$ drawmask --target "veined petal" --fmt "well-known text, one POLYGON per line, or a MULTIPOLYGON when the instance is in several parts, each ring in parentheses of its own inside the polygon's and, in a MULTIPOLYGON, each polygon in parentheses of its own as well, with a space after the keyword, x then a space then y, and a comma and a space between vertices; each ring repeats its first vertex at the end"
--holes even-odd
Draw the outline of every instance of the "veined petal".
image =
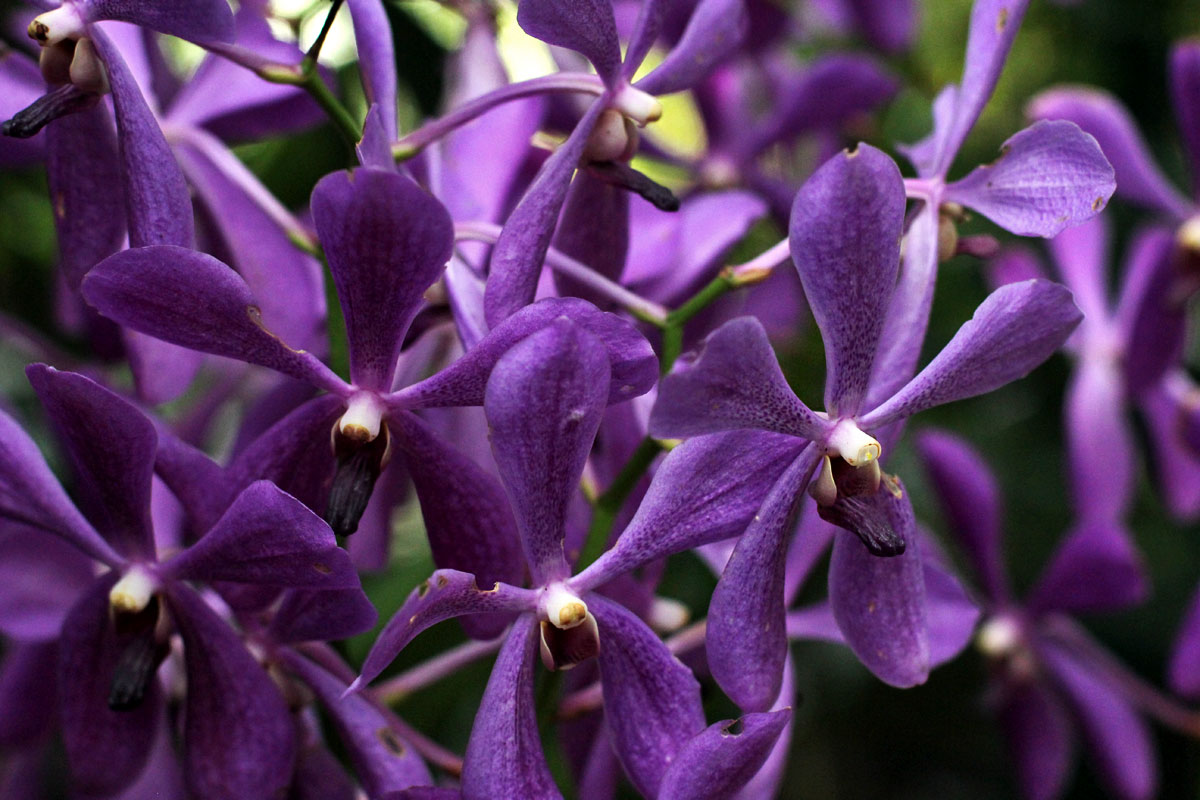
POLYGON ((1030 595, 1027 605, 1033 611, 1097 612, 1124 609, 1140 603, 1148 597, 1149 585, 1141 557, 1133 545, 1131 533, 1119 522, 1100 519, 1088 522, 1086 518, 1061 541, 1030 595))
POLYGON ((491 800, 502 797, 525 798, 532 800, 559 800, 561 796, 547 767, 538 732, 534 696, 534 665, 538 624, 532 614, 525 614, 515 623, 499 653, 477 714, 465 755, 462 782, 463 800, 491 800))
POLYGON ((886 683, 903 689, 925 682, 930 668, 930 648, 924 577, 919 547, 914 545, 915 525, 909 500, 905 497, 888 501, 887 512, 890 523, 908 545, 902 554, 885 558, 874 556, 855 538, 842 534, 835 537, 829 575, 829 597, 834 616, 847 643, 866 667, 886 683))
POLYGON ((360 676, 350 687, 351 692, 363 687, 380 674, 404 647, 421 632, 440 621, 468 614, 529 611, 536 606, 537 592, 500 583, 486 590, 479 588, 472 574, 445 569, 436 571, 409 595, 404 604, 385 626, 365 660, 360 676))
POLYGON ((491 432, 492 450, 513 506, 534 583, 543 584, 570 574, 563 549, 568 504, 578 491, 579 481, 606 405, 609 363, 603 347, 595 337, 568 320, 559 320, 527 338, 501 358, 488 381, 484 407, 491 432))
POLYGON ((710 602, 705 643, 709 668, 722 690, 743 709, 757 711, 769 710, 779 694, 787 652, 784 595, 784 573, 787 538, 794 528, 804 490, 820 455, 815 445, 808 445, 775 483, 744 534, 739 539, 724 569, 710 602))
POLYGON ((1113 170, 1094 139, 1070 121, 1040 121, 1009 138, 1002 147, 1000 157, 991 164, 978 167, 964 178, 946 186, 944 198, 979 211, 1001 227, 1019 235, 1052 237, 1066 228, 1092 218, 1103 209, 1116 187, 1113 170))
POLYGON ((368 103, 378 105, 381 120, 390 142, 398 137, 396 102, 397 92, 396 62, 391 26, 382 0, 348 0, 347 4, 351 14, 364 92, 368 103))
POLYGON ((695 86, 718 64, 739 46, 748 29, 749 22, 743 0, 700 0, 695 6, 681 37, 661 64, 636 83, 637 88, 652 95, 666 95, 695 86))
POLYGON ((1128 111, 1108 93, 1093 88, 1069 87, 1049 90, 1035 97, 1027 107, 1028 117, 1039 120, 1058 119, 1072 121, 1097 140, 1106 158, 1114 169, 1120 197, 1181 220, 1190 213, 1190 204, 1163 176, 1155 164, 1149 150, 1128 111))
POLYGON ((705 727, 699 685, 689 669, 676 659, 642 621, 623 607, 596 594, 588 595, 589 607, 599 626, 601 645, 600 662, 606 719, 613 741, 613 747, 635 787, 646 797, 656 797, 664 774, 685 743, 705 727))
POLYGON ((211 256, 173 245, 131 249, 114 255, 92 269, 84 279, 83 294, 90 304, 118 323, 185 347, 263 365, 341 395, 349 391, 343 382, 310 353, 292 349, 261 324, 261 315, 247 284, 235 271, 211 256))
POLYGON ((124 560, 78 511, 52 473, 32 440, 11 417, 0 410, 0 514, 19 523, 44 530, 61 538, 87 555, 111 566, 124 560))
POLYGON ((75 0, 75 6, 82 6, 88 21, 113 20, 128 22, 160 32, 196 42, 216 41, 231 42, 234 38, 234 16, 225 0, 75 0))
MULTIPOLYGON (((492 252, 485 296, 485 312, 489 324, 494 328, 502 321, 533 301, 543 262, 573 174, 583 153, 594 124, 606 107, 603 103, 593 102, 568 138, 544 163, 516 207, 509 216, 492 252)), ((544 0, 543 5, 550 6, 554 0, 544 0)))
POLYGON ((687 742, 682 748, 665 773, 657 796, 658 800, 684 800, 701 797, 711 800, 724 800, 732 797, 758 772, 791 716, 790 708, 777 711, 747 714, 736 720, 726 720, 710 726, 687 742))
POLYGON ((708 336, 696 357, 680 361, 662 381, 650 422, 650 434, 659 437, 685 437, 745 428, 773 431, 811 440, 818 440, 828 433, 830 424, 813 412, 799 400, 786 382, 762 324, 754 317, 742 317, 728 322, 708 336))
POLYGON ((358 387, 381 391, 389 390, 404 335, 421 304, 424 291, 442 274, 453 247, 453 223, 442 204, 402 174, 361 167, 349 173, 341 171, 325 176, 312 191, 312 214, 342 305, 349 341, 352 380, 358 387))
POLYGON ((603 585, 607 580, 662 557, 733 536, 744 531, 773 484, 806 445, 803 441, 787 436, 759 431, 737 431, 693 438, 672 450, 659 467, 638 510, 613 547, 570 582, 582 592, 603 585))
POLYGON ((898 168, 884 153, 868 145, 860 145, 855 152, 843 152, 829 160, 800 188, 793 205, 789 233, 790 248, 809 303, 825 344, 827 368, 825 406, 828 413, 847 417, 856 414, 867 387, 888 304, 896 282, 905 203, 904 189, 898 168))
POLYGON ((1063 344, 1082 318, 1067 289, 1058 284, 1040 280, 1033 280, 1022 283, 1006 285, 996 290, 981 303, 973 317, 961 327, 954 337, 921 372, 887 401, 862 417, 860 426, 871 429, 909 417, 925 409, 989 392, 1027 374, 1047 359, 1063 344))
POLYGON ((26 373, 57 433, 67 448, 91 517, 115 549, 128 557, 153 558, 155 551, 150 514, 150 491, 158 437, 150 420, 132 405, 114 393, 79 374, 59 371, 42 364, 28 366, 26 373))
POLYGON ((994 476, 977 454, 964 441, 941 431, 927 430, 920 433, 917 442, 918 449, 950 531, 959 541, 987 595, 991 600, 1003 602, 1011 597, 1002 551, 1001 506, 998 487, 994 476))
POLYGON ((593 64, 598 74, 609 87, 615 85, 621 66, 620 47, 611 3, 606 0, 580 0, 570 3, 563 3, 556 0, 524 0, 518 6, 517 22, 526 33, 550 44, 568 48, 582 54, 593 64))
POLYGON ((286 658, 286 663, 314 692, 329 714, 341 742, 346 746, 356 773, 370 797, 385 797, 389 793, 432 782, 432 777, 419 755, 393 730, 385 716, 365 698, 357 694, 344 696, 345 685, 327 671, 301 656, 286 658))
POLYGON ((347 589, 359 586, 357 575, 347 553, 339 547, 329 526, 297 500, 267 481, 257 481, 242 491, 222 517, 198 542, 163 565, 174 575, 184 580, 221 581, 313 589, 347 589))
POLYGON ((170 605, 184 644, 187 686, 184 729, 184 767, 186 783, 194 795, 215 800, 240 800, 251 797, 271 797, 283 792, 290 781, 295 749, 294 728, 286 702, 262 665, 257 662, 231 628, 214 613, 189 587, 168 585, 170 605))
POLYGON ((629 322, 614 314, 600 311, 586 301, 573 298, 550 298, 523 308, 496 327, 473 348, 444 370, 388 397, 388 404, 398 408, 483 405, 486 386, 494 365, 514 345, 533 333, 564 317, 596 336, 607 349, 610 366, 609 405, 645 394, 658 380, 657 358, 647 340, 629 322))

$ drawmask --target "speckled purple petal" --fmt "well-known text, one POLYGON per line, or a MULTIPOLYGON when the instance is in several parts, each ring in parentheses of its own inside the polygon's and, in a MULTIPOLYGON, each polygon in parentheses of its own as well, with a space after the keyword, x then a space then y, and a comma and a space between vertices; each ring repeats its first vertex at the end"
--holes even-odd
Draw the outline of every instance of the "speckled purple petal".
POLYGON ((749 22, 743 0, 701 0, 696 3, 683 34, 662 63, 635 84, 639 89, 653 95, 665 95, 691 88, 701 81, 714 67, 736 50, 746 33, 749 22))
POLYGON ((1062 700, 1049 688, 1033 680, 1019 678, 1007 681, 1002 686, 998 714, 1006 736, 1009 753, 1017 773, 1017 780, 1024 796, 1030 800, 1053 800, 1061 795, 1072 766, 1074 739, 1071 720, 1062 700))
POLYGON ((1103 209, 1116 187, 1113 171, 1094 138, 1069 121, 1040 121, 1009 138, 1002 147, 1000 157, 990 164, 978 167, 962 179, 946 186, 944 198, 978 211, 1005 229, 1018 235, 1052 237, 1064 229, 1093 217, 1103 209))
POLYGON ((419 755, 394 731, 386 717, 364 697, 356 694, 342 696, 346 686, 324 669, 301 656, 287 658, 287 664, 313 691, 328 712, 340 740, 347 749, 356 773, 369 797, 379 797, 416 785, 426 785, 432 782, 432 777, 419 755))
POLYGON ((661 800, 685 800, 701 797, 711 800, 725 800, 732 797, 758 772, 791 716, 790 708, 777 711, 747 714, 736 720, 726 720, 708 727, 685 744, 664 775, 657 798, 661 800))
POLYGON ((294 498, 267 481, 258 481, 242 491, 222 517, 198 542, 163 565, 179 579, 202 581, 221 581, 313 589, 350 589, 358 586, 358 578, 347 553, 339 547, 328 525, 294 498))
POLYGON ((1158 779, 1152 732, 1119 690, 1108 682, 1102 672, 1082 657, 1056 642, 1041 640, 1037 651, 1052 680, 1065 696, 1081 727, 1090 759, 1102 778, 1117 795, 1132 800, 1147 800, 1155 795, 1158 779))
POLYGON ((80 6, 88 21, 115 20, 133 23, 159 32, 198 42, 213 41, 231 42, 234 37, 234 21, 232 12, 225 0, 76 0, 75 5, 80 6))
POLYGON ((1058 119, 1073 121, 1097 140, 1105 156, 1114 168, 1119 197, 1182 220, 1190 213, 1190 204, 1163 176, 1157 167, 1129 112, 1112 96, 1100 90, 1080 87, 1053 89, 1036 96, 1027 107, 1028 117, 1039 120, 1058 119))
MULTIPOLYGON (((525 576, 526 564, 516 523, 508 497, 497 478, 440 437, 412 414, 400 413, 392 416, 388 424, 395 433, 394 445, 403 455, 417 493, 434 563, 440 568, 450 568, 475 575, 482 585, 488 586, 498 581, 518 586, 525 576)), ((491 626, 491 635, 498 635, 501 629, 491 626)))
POLYGON ((409 324, 421 305, 423 294, 445 268, 453 247, 453 223, 442 204, 402 174, 360 167, 350 173, 340 171, 326 176, 313 188, 312 214, 341 302, 349 340, 352 381, 359 387, 382 391, 390 389, 399 351, 409 324))
POLYGON ((995 601, 1004 602, 1011 598, 1002 551, 1001 506, 996 479, 979 456, 965 442, 950 434, 934 430, 921 431, 917 441, 917 447, 951 534, 959 540, 987 596, 995 601))
POLYGON ((612 313, 601 312, 588 302, 573 298, 550 298, 525 307, 496 327, 465 355, 437 374, 389 396, 388 403, 399 408, 483 405, 486 383, 497 360, 521 340, 561 318, 566 318, 596 336, 607 348, 611 372, 608 401, 611 405, 644 394, 658 381, 658 360, 644 336, 626 320, 612 313))
POLYGON ((58 536, 87 555, 109 565, 115 565, 123 560, 79 512, 50 470, 34 442, 11 417, 0 410, 0 514, 14 521, 47 531, 58 536))
POLYGON ((793 204, 789 234, 791 252, 825 345, 827 369, 825 404, 827 412, 849 417, 857 413, 869 379, 888 304, 896 280, 905 203, 901 174, 892 159, 869 145, 861 145, 854 152, 844 151, 826 162, 800 189, 793 204))
POLYGON ((111 114, 101 104, 90 109, 55 120, 46 127, 47 177, 50 195, 53 199, 54 217, 59 247, 59 262, 68 286, 76 290, 85 273, 98 262, 121 248, 125 234, 124 197, 116 134, 111 114))
POLYGON ((339 394, 349 391, 345 384, 310 353, 290 348, 261 323, 261 315, 246 283, 235 271, 211 256, 179 247, 142 247, 116 254, 95 267, 83 280, 84 298, 106 316, 119 323, 182 346, 266 366, 339 394))
POLYGON ((1067 289, 1061 285, 1040 280, 1002 286, 986 298, 973 315, 925 369, 887 401, 864 416, 859 424, 868 429, 909 417, 925 409, 989 392, 1027 374, 1047 359, 1063 344, 1082 318, 1067 289))
POLYGON ((376 640, 364 663, 360 676, 350 688, 354 691, 359 690, 380 674, 396 656, 416 635, 440 621, 468 614, 525 611, 533 608, 537 600, 536 592, 499 583, 487 589, 481 589, 472 575, 454 570, 436 570, 430 578, 410 593, 404 604, 388 622, 376 640))
POLYGON ((745 532, 739 538, 710 600, 705 644, 708 664, 714 678, 725 693, 745 711, 769 710, 779 694, 787 652, 787 633, 785 628, 784 575, 787 536, 792 532, 806 486, 820 456, 815 445, 809 445, 777 480, 745 532))
POLYGON ((114 669, 120 654, 120 647, 110 617, 108 594, 119 576, 111 572, 94 582, 73 607, 64 623, 59 648, 58 676, 64 744, 75 790, 107 797, 132 783, 146 764, 161 714, 161 702, 157 681, 151 681, 146 698, 138 708, 128 711, 112 711, 107 702, 114 669))
POLYGON ((598 587, 608 580, 664 556, 737 535, 745 529, 780 475, 802 450, 806 443, 789 436, 758 431, 737 431, 693 438, 672 450, 658 468, 647 493, 636 514, 612 548, 571 581, 582 590, 598 587))
POLYGON ((1080 522, 1060 543, 1027 601, 1027 607, 1036 611, 1098 612, 1124 609, 1144 601, 1149 593, 1149 584, 1140 556, 1132 543, 1132 535, 1121 522, 1102 520, 1080 522))
POLYGON ((550 44, 568 48, 584 55, 593 65, 597 72, 607 85, 614 86, 621 68, 621 52, 611 3, 607 0, 580 0, 566 4, 555 0, 523 0, 518 5, 517 21, 525 32, 550 44))
POLYGON ((884 682, 904 689, 925 682, 930 668, 930 648, 924 577, 919 547, 913 545, 915 528, 908 498, 899 499, 889 499, 887 505, 889 524, 909 545, 901 555, 885 558, 871 555, 858 539, 843 532, 835 537, 829 575, 829 597, 834 616, 848 644, 865 666, 884 682))
POLYGON ((525 798, 532 800, 559 800, 561 796, 547 767, 538 732, 534 694, 534 666, 538 625, 532 614, 526 614, 515 623, 498 655, 480 705, 466 750, 462 780, 462 793, 464 800, 491 800, 502 797, 525 798))
POLYGON ((70 454, 80 494, 84 497, 89 517, 115 550, 131 558, 153 558, 155 552, 150 514, 150 490, 158 437, 150 420, 127 401, 83 375, 58 371, 41 363, 26 368, 27 376, 61 440, 70 454))
POLYGON ((606 717, 615 750, 633 785, 646 797, 655 797, 666 770, 686 742, 705 727, 699 685, 689 669, 676 659, 640 619, 618 604, 593 594, 586 598, 599 626, 601 649, 599 655, 606 717))
POLYGON ((294 729, 288 707, 279 689, 228 624, 221 620, 191 589, 181 586, 170 586, 169 598, 174 620, 182 636, 186 667, 187 691, 184 726, 184 779, 193 794, 214 800, 237 800, 250 797, 270 797, 282 792, 290 780, 295 750, 294 729))
POLYGON ((603 347, 597 338, 568 320, 558 320, 515 346, 496 364, 488 383, 484 406, 491 433, 492 450, 512 504, 530 570, 536 585, 565 577, 570 573, 563 549, 568 505, 579 490, 579 481, 607 402, 608 360, 603 347))
POLYGON ((698 353, 677 362, 671 373, 662 379, 649 427, 651 434, 659 438, 686 437, 744 428, 767 430, 812 440, 820 439, 829 431, 829 423, 815 414, 797 398, 784 377, 762 324, 755 317, 740 317, 726 323, 707 337, 698 353))
POLYGON ((502 321, 533 301, 544 258, 570 183, 596 120, 605 108, 604 104, 595 102, 576 125, 568 139, 546 160, 516 207, 509 216, 492 252, 485 296, 485 312, 489 325, 495 328, 502 321))
POLYGON ((348 0, 347 5, 351 14, 355 35, 355 41, 367 104, 378 104, 380 117, 389 140, 394 140, 398 137, 397 114, 397 87, 396 64, 392 31, 382 0, 348 0))

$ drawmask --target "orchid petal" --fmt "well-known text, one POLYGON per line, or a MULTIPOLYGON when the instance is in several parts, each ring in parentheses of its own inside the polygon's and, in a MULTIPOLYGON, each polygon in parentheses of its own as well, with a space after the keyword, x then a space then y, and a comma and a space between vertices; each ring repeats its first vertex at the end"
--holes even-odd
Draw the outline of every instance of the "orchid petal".
POLYGON ((636 83, 637 88, 652 95, 665 95, 691 88, 701 81, 716 65, 736 50, 747 32, 749 22, 743 0, 700 0, 695 6, 682 35, 665 59, 650 73, 636 83))
POLYGON ((556 0, 523 0, 518 6, 517 24, 529 35, 553 45, 564 47, 581 53, 593 64, 597 73, 609 87, 615 85, 621 66, 620 47, 611 3, 606 0, 580 0, 570 3, 563 3, 556 0))

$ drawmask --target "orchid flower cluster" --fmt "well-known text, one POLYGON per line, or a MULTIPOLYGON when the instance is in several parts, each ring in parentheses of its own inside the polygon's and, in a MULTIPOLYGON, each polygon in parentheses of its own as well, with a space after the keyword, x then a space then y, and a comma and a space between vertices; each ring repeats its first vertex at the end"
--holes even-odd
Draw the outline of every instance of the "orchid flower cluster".
MULTIPOLYGON (((996 88, 1029 0, 975 0, 961 79, 932 98, 932 130, 913 144, 853 136, 901 90, 882 57, 908 48, 916 14, 910 2, 831 0, 789 8, 764 0, 523 0, 510 4, 459 0, 438 7, 460 27, 439 115, 413 123, 386 0, 322 0, 313 18, 323 23, 307 50, 263 0, 35 0, 6 20, 0 55, 0 161, 7 169, 43 164, 58 244, 54 321, 35 331, 5 317, 5 346, 23 354, 32 403, 4 398, 0 427, 0 797, 391 800, 777 798, 800 725, 795 641, 839 642, 875 680, 906 690, 974 644, 987 661, 991 705, 1010 744, 1015 788, 1035 800, 1065 792, 1077 738, 1114 798, 1154 797, 1158 774, 1149 720, 1200 737, 1200 601, 1183 619, 1164 691, 1122 664, 1075 617, 1136 606, 1151 588, 1130 524, 1142 447, 1130 415, 1146 420, 1148 457, 1167 508, 1182 521, 1200 518, 1200 403, 1185 364, 1189 297, 1200 290, 1200 211, 1156 169, 1130 115, 1099 90, 1066 88, 1040 94, 995 161, 963 170, 956 158, 996 88), (893 461, 911 417, 1019 381, 1063 349, 1072 365, 1063 412, 1073 524, 1023 601, 1005 575, 998 480, 963 438, 927 428, 910 437, 920 460, 893 461), (234 146, 300 135, 323 123, 344 139, 343 164, 315 182, 302 209, 277 199, 234 146), (944 345, 928 335, 940 264, 958 256, 980 267, 994 287, 944 345), (406 721, 406 701, 460 672, 481 675, 477 708, 454 738, 406 721), (1110 281, 1104 208, 1113 194, 1153 213, 1110 281), (813 321, 824 347, 823 395, 800 399, 786 347, 813 321), (684 552, 712 571, 707 607, 686 607, 663 589, 684 552), (553 71, 513 82, 500 53, 501 29, 539 44, 553 71), (656 133, 683 96, 691 101, 707 143, 687 155, 656 133), (320 58, 336 22, 349 16, 359 82, 338 82, 320 58), (874 48, 795 57, 815 23, 874 48), (918 521, 908 484, 930 485, 954 549, 918 521), (467 638, 414 665, 405 648, 440 640, 425 631, 454 618, 467 638), (420 585, 403 585, 401 540, 435 567, 420 585), (1050 240, 1053 272, 1028 247, 1001 245, 995 231, 1050 240), (972 212, 990 234, 958 230, 972 212)), ((1200 164, 1200 44, 1185 42, 1171 56, 1172 90, 1188 154, 1200 164)))

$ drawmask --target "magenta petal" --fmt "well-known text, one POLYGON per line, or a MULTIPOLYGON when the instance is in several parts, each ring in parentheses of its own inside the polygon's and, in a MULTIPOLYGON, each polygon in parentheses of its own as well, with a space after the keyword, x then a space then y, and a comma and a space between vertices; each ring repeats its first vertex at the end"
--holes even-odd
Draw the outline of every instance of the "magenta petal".
POLYGON ((699 353, 687 360, 680 360, 669 374, 663 378, 649 425, 650 434, 659 437, 685 437, 743 428, 762 429, 813 440, 823 437, 828 432, 828 422, 820 418, 798 399, 783 376, 765 330, 755 317, 740 317, 726 323, 707 337, 699 353))
POLYGON ((1034 680, 1010 680, 1003 687, 999 714, 1023 796, 1031 800, 1053 800, 1061 795, 1072 764, 1073 740, 1072 723, 1063 702, 1049 689, 1034 680))
MULTIPOLYGON (((544 163, 516 207, 509 216, 492 252, 485 296, 485 311, 488 323, 494 328, 502 321, 533 301, 543 262, 573 174, 582 155, 593 126, 605 107, 602 103, 594 102, 567 139, 544 163)), ((542 4, 550 5, 553 0, 547 0, 542 4)))
POLYGON ((144 414, 119 396, 82 375, 35 364, 26 369, 27 376, 60 438, 69 450, 81 493, 87 500, 86 506, 97 527, 118 552, 132 558, 153 558, 155 551, 150 514, 150 492, 157 442, 154 426, 144 414))
POLYGON ((826 412, 848 417, 858 412, 867 384, 899 266, 899 248, 906 198, 900 172, 890 157, 868 145, 861 145, 854 152, 844 151, 826 162, 800 189, 793 204, 789 234, 790 249, 826 350, 827 373, 825 395, 826 412))
POLYGON ((683 34, 664 60, 649 74, 637 82, 636 87, 652 95, 666 95, 695 86, 719 63, 737 49, 746 33, 749 23, 743 0, 700 0, 694 7, 683 34))
POLYGON ((289 591, 272 616, 270 627, 271 638, 276 642, 285 643, 312 641, 333 641, 347 638, 374 628, 379 613, 360 587, 336 590, 289 591))
POLYGON ((1200 695, 1200 590, 1193 597, 1179 630, 1178 636, 1173 646, 1168 667, 1168 683, 1172 690, 1187 698, 1195 698, 1200 695))
POLYGON ((113 20, 128 22, 163 33, 198 42, 213 41, 232 42, 234 37, 234 18, 228 4, 223 0, 77 0, 76 4, 84 7, 88 21, 113 20))
POLYGON ((764 711, 770 708, 779 694, 787 652, 787 633, 785 628, 784 575, 787 536, 792 532, 804 490, 820 455, 815 445, 810 445, 793 462, 775 484, 733 550, 710 601, 705 644, 709 668, 723 691, 744 710, 764 711))
POLYGON ((999 490, 994 476, 977 454, 963 441, 949 434, 932 430, 921 431, 916 444, 950 531, 960 542, 988 597, 995 601, 1005 602, 1011 595, 1004 566, 999 490))
POLYGON ((342 696, 346 687, 335 677, 305 658, 297 656, 287 658, 286 663, 314 692, 331 717, 340 740, 349 752, 350 759, 369 797, 375 798, 413 786, 431 784, 432 777, 419 755, 395 733, 386 717, 364 697, 356 694, 342 696))
POLYGON ((402 174, 360 167, 352 172, 335 172, 320 180, 312 192, 312 214, 341 302, 349 339, 352 381, 359 387, 380 391, 390 389, 399 351, 410 322, 421 306, 423 293, 444 270, 453 246, 453 223, 442 204, 402 174))
POLYGON ((759 771, 791 716, 790 708, 777 711, 747 714, 736 720, 727 720, 708 727, 685 744, 664 774, 657 798, 661 800, 688 800, 701 797, 711 800, 725 800, 732 797, 759 771))
POLYGON ((64 742, 75 788, 83 792, 100 796, 112 794, 133 782, 146 764, 161 714, 157 680, 152 680, 148 695, 139 707, 129 711, 112 711, 107 704, 113 673, 121 650, 110 617, 108 594, 118 577, 117 573, 110 573, 96 581, 74 606, 64 623, 59 648, 59 686, 64 742))
POLYGON ((1107 682, 1102 673, 1096 672, 1092 664, 1058 644, 1043 640, 1039 644, 1038 653, 1050 676, 1063 693, 1081 725, 1088 752, 1095 767, 1116 795, 1133 800, 1147 800, 1155 795, 1158 779, 1152 732, 1120 691, 1107 682))
POLYGON ((736 535, 745 529, 780 475, 799 454, 806 443, 792 437, 760 431, 738 431, 693 438, 672 450, 660 465, 638 511, 612 548, 571 581, 578 588, 593 588, 618 575, 665 556, 736 535))
POLYGON ((912 546, 914 529, 911 506, 906 498, 888 502, 889 522, 909 545, 901 555, 885 558, 871 555, 857 538, 842 533, 835 537, 829 575, 829 596, 834 616, 847 643, 866 667, 884 682, 904 689, 925 682, 930 668, 930 648, 924 577, 919 547, 912 546))
POLYGON ((496 364, 488 383, 484 406, 490 428, 493 453, 513 506, 533 579, 538 585, 570 574, 563 548, 568 505, 579 490, 579 481, 606 405, 609 367, 606 352, 597 338, 568 320, 559 320, 516 345, 496 364))
POLYGON ((339 394, 347 391, 343 382, 310 353, 290 348, 261 323, 260 312, 246 283, 235 271, 211 256, 177 246, 136 248, 116 254, 92 269, 83 281, 84 298, 106 316, 123 325, 188 348, 263 365, 339 394))
POLYGON ((1091 218, 1101 211, 1116 188, 1113 171, 1093 137, 1067 121, 1040 121, 1009 138, 1002 147, 1000 158, 990 164, 978 167, 964 178, 946 186, 944 198, 976 210, 1007 230, 1019 235, 1051 237, 1066 228, 1091 218))
POLYGON ((586 598, 599 626, 601 643, 600 662, 606 719, 617 755, 635 787, 647 797, 656 797, 663 775, 685 743, 705 727, 699 685, 689 669, 676 659, 642 621, 623 607, 593 593, 586 598))
POLYGON ((221 518, 200 540, 163 566, 180 579, 203 581, 226 581, 298 588, 341 589, 358 587, 358 577, 347 553, 339 548, 329 526, 297 500, 267 481, 258 481, 241 492, 221 518))
POLYGON ((1190 204, 1160 173, 1129 112, 1112 96, 1099 90, 1087 88, 1062 88, 1043 92, 1030 102, 1027 111, 1030 118, 1042 120, 1071 120, 1097 140, 1105 156, 1114 168, 1120 196, 1151 209, 1161 211, 1180 219, 1188 215, 1190 204))
POLYGON ((925 369, 887 401, 864 416, 861 423, 866 428, 881 426, 932 407, 989 392, 1027 374, 1050 357, 1066 340, 1082 318, 1067 288, 1041 279, 1000 287, 986 298, 973 315, 925 369))
POLYGON ((621 67, 621 55, 611 1, 605 0, 579 0, 569 3, 563 3, 556 0, 523 0, 518 6, 518 23, 525 32, 550 44, 568 48, 582 54, 592 63, 600 77, 610 86, 615 84, 621 67))
POLYGON ((444 370, 388 397, 389 403, 401 408, 482 405, 487 381, 496 362, 514 345, 531 334, 564 317, 593 334, 603 343, 608 353, 611 372, 608 402, 614 404, 644 394, 658 381, 657 358, 644 336, 626 320, 614 314, 600 311, 586 301, 572 298, 551 298, 525 307, 496 327, 473 348, 444 370))
POLYGON ((389 140, 395 140, 398 135, 396 102, 397 92, 396 60, 392 32, 386 11, 381 0, 348 0, 347 5, 352 16, 360 71, 362 75, 364 92, 368 105, 378 105, 382 124, 389 140))
POLYGON ((1105 520, 1084 521, 1062 540, 1031 594, 1027 604, 1030 609, 1043 611, 1094 612, 1124 609, 1144 601, 1148 595, 1149 585, 1141 559, 1132 542, 1130 533, 1121 523, 1105 520))
POLYGON ((414 637, 429 627, 444 620, 468 614, 526 611, 534 607, 537 600, 537 592, 498 583, 487 589, 480 589, 473 575, 453 570, 444 569, 435 571, 430 578, 410 593, 404 604, 388 622, 376 640, 363 665, 360 676, 350 688, 357 691, 378 676, 414 637))
POLYGON ((215 800, 241 800, 252 797, 272 797, 283 791, 290 781, 295 748, 294 729, 289 710, 277 686, 230 627, 218 617, 191 589, 175 585, 169 589, 170 605, 184 644, 187 685, 184 730, 185 781, 194 795, 215 800))
POLYGON ((50 470, 34 442, 8 415, 0 411, 0 514, 34 528, 40 528, 58 536, 87 555, 111 566, 123 560, 79 512, 50 470))
POLYGON ((1065 404, 1069 474, 1076 513, 1088 519, 1107 520, 1119 519, 1129 507, 1134 487, 1137 461, 1133 432, 1126 418, 1127 408, 1119 365, 1103 356, 1093 357, 1086 353, 1078 362, 1067 391, 1065 404))
POLYGON ((472 729, 465 756, 462 780, 462 795, 465 800, 493 800, 497 798, 527 798, 531 800, 560 800, 561 796, 547 767, 538 731, 534 695, 534 666, 538 625, 532 614, 525 614, 515 623, 496 660, 472 729))

